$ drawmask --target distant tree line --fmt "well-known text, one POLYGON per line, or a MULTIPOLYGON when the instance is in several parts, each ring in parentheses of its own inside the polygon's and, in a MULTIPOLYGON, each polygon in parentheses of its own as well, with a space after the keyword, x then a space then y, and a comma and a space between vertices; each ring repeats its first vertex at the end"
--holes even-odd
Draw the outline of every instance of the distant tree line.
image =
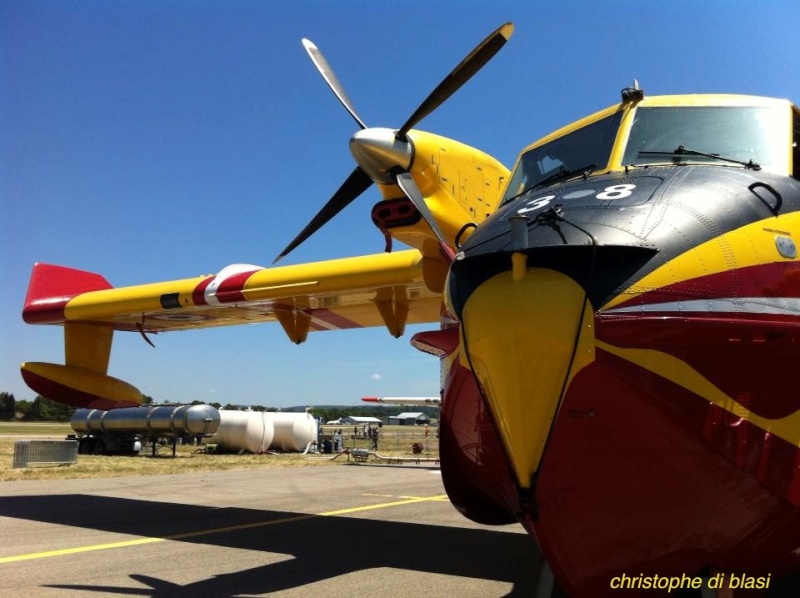
MULTIPOLYGON (((68 422, 76 409, 75 407, 51 400, 39 395, 33 401, 23 400, 16 400, 12 393, 0 392, 0 420, 9 421, 13 420, 22 421, 39 421, 68 422)), ((152 402, 152 397, 144 396, 143 401, 145 405, 152 402)))
MULTIPOLYGON (((406 408, 396 406, 374 405, 341 406, 333 405, 315 406, 311 408, 303 407, 276 408, 259 405, 250 406, 227 404, 223 406, 219 403, 207 403, 218 409, 231 410, 245 410, 273 412, 277 411, 298 412, 308 410, 317 418, 328 421, 348 416, 384 418, 396 414, 400 411, 410 409, 416 412, 422 412, 434 419, 438 419, 438 408, 425 406, 406 408)), ((74 407, 50 400, 39 395, 32 401, 16 400, 12 393, 0 392, 0 420, 45 421, 55 421, 68 422, 75 411, 74 407)), ((153 397, 143 396, 143 404, 153 404, 153 397)), ((192 401, 192 405, 207 404, 202 401, 192 401)))
POLYGON ((68 421, 74 411, 73 407, 47 399, 39 395, 32 401, 22 400, 16 400, 13 394, 6 392, 0 392, 0 420, 46 421, 68 421))

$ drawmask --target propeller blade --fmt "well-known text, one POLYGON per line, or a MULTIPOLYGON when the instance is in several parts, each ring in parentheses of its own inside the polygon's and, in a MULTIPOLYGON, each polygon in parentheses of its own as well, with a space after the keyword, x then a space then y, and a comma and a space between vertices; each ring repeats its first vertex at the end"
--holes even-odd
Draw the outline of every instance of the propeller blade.
POLYGON ((314 43, 309 40, 304 38, 302 42, 305 49, 318 71, 341 103, 359 125, 361 129, 366 129, 367 125, 360 119, 344 89, 337 77, 324 56, 314 43))
POLYGON ((401 139, 405 139, 407 132, 444 102, 473 76, 477 72, 498 52, 511 36, 514 28, 513 24, 509 22, 504 24, 485 39, 456 67, 422 103, 402 127, 397 131, 396 136, 401 139))
POLYGON ((408 172, 401 172, 395 175, 395 179, 396 183, 406 196, 414 205, 420 213, 422 217, 431 228, 443 247, 448 247, 445 239, 423 197, 416 183, 408 172))
POLYGON ((357 167, 323 207, 293 241, 277 256, 273 262, 275 264, 302 243, 372 185, 373 181, 361 168, 357 167))

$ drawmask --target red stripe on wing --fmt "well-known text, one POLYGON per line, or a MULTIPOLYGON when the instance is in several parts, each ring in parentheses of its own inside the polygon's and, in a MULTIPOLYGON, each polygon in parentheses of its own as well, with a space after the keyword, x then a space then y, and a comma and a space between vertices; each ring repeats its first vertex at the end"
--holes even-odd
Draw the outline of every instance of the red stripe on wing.
POLYGON ((315 330, 336 329, 346 329, 361 328, 363 326, 336 313, 327 308, 311 309, 312 322, 312 326, 315 330), (330 326, 322 326, 317 324, 314 320, 319 320, 330 326))
POLYGON ((205 290, 214 279, 214 276, 209 276, 196 286, 192 293, 192 300, 195 305, 208 305, 205 297, 205 290))
POLYGON ((243 290, 244 286, 252 274, 259 270, 252 270, 232 275, 224 280, 219 286, 215 294, 217 299, 222 303, 236 303, 246 301, 243 290))

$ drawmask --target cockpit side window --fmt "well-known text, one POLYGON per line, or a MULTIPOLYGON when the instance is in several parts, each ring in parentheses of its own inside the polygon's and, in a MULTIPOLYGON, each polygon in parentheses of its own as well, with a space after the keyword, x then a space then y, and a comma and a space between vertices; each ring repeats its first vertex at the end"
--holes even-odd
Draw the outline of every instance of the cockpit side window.
POLYGON ((571 173, 581 174, 584 170, 599 170, 607 166, 623 112, 617 112, 612 115, 597 121, 526 152, 521 156, 504 196, 505 201, 560 173, 567 175, 571 173))

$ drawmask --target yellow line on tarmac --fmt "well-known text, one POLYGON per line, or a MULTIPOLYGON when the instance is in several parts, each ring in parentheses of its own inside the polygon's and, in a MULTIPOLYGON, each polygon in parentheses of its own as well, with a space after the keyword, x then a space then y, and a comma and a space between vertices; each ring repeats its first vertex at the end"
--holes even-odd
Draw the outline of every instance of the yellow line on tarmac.
POLYGON ((162 538, 141 538, 136 540, 125 541, 74 548, 49 551, 37 553, 32 553, 14 556, 4 557, 0 558, 0 564, 43 558, 67 555, 93 551, 132 546, 164 541, 162 538))
POLYGON ((315 514, 301 515, 273 520, 189 532, 162 537, 151 537, 64 549, 25 554, 0 558, 0 564, 82 553, 141 545, 172 540, 181 540, 189 538, 267 526, 296 522, 316 517, 334 516, 339 515, 421 502, 438 501, 445 499, 445 494, 428 497, 410 497, 404 500, 381 503, 331 511, 315 514))
POLYGON ((396 506, 415 503, 419 502, 434 501, 440 500, 445 495, 436 495, 438 496, 426 497, 410 497, 403 500, 351 508, 327 512, 318 514, 320 516, 331 516, 376 509, 396 506))

